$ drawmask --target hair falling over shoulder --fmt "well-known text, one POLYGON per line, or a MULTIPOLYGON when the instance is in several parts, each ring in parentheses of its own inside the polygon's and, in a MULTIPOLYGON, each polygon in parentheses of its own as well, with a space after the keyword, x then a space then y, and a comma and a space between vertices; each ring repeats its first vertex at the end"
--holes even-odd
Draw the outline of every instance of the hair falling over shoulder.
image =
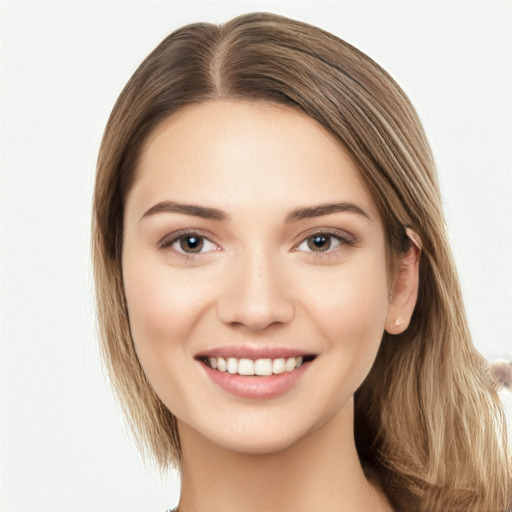
POLYGON ((104 356, 115 389, 142 450, 162 467, 179 466, 180 448, 175 418, 158 399, 142 371, 131 338, 122 280, 121 257, 124 199, 133 182, 139 155, 147 137, 162 120, 189 104, 223 98, 284 103, 301 110, 324 126, 351 154, 379 210, 388 238, 389 261, 398 259, 407 247, 406 228, 412 229, 421 238, 420 287, 417 305, 409 328, 397 337, 385 333, 374 367, 356 394, 355 436, 359 455, 368 477, 380 487, 397 510, 481 512, 510 510, 512 499, 512 462, 504 415, 496 389, 488 372, 488 365, 472 344, 458 281, 447 238, 436 171, 426 137, 414 108, 395 81, 369 57, 335 36, 310 25, 271 14, 258 13, 241 16, 221 26, 201 23, 186 26, 169 35, 140 65, 120 95, 106 127, 99 156, 94 201, 92 241, 98 312, 104 356))

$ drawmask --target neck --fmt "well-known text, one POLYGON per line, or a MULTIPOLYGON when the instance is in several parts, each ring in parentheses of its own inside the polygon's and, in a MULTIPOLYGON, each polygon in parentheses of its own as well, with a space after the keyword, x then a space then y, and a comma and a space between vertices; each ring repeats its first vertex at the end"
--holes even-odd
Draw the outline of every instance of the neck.
POLYGON ((183 423, 179 423, 182 452, 182 483, 179 512, 210 510, 258 512, 276 510, 284 512, 313 510, 332 511, 356 511, 360 510, 385 511, 390 510, 382 496, 365 478, 355 447, 353 432, 353 402, 349 403, 338 415, 293 445, 277 453, 255 455, 232 452, 212 443, 200 434, 183 423))

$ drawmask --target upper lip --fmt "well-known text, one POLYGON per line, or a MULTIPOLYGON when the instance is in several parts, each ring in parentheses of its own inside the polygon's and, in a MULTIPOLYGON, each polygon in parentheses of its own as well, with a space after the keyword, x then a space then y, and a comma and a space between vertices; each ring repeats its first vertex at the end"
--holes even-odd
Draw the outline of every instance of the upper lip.
POLYGON ((315 354, 306 350, 287 347, 267 346, 229 345, 206 350, 197 354, 195 358, 221 357, 226 358, 233 357, 239 359, 243 358, 252 359, 258 359, 269 358, 273 359, 280 358, 315 356, 315 354))

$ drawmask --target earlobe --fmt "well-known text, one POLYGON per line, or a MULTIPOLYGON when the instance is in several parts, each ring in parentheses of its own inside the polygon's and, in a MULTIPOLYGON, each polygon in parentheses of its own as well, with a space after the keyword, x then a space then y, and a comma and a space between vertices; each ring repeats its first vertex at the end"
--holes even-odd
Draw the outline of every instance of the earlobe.
POLYGON ((419 264, 421 252, 421 240, 415 232, 408 228, 406 232, 412 243, 410 248, 400 261, 399 270, 392 288, 390 295, 390 301, 387 319, 385 325, 386 332, 393 335, 400 334, 408 328, 417 301, 419 282, 419 264))

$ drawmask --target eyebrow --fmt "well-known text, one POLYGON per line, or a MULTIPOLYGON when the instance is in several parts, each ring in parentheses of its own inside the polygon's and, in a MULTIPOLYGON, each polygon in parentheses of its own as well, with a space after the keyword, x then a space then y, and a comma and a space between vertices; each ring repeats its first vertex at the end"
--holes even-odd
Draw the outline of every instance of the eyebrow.
MULTIPOLYGON (((146 211, 141 218, 141 220, 150 216, 161 213, 175 213, 199 217, 212 220, 225 221, 231 219, 227 213, 220 209, 190 204, 184 204, 171 201, 164 201, 156 204, 146 211)), ((301 220, 318 217, 334 213, 343 212, 348 212, 357 214, 371 220, 368 214, 361 208, 353 203, 345 202, 338 202, 334 203, 328 203, 295 209, 288 213, 285 220, 286 223, 296 222, 301 220)))
POLYGON ((364 217, 371 221, 370 216, 361 208, 353 203, 345 202, 338 202, 334 203, 327 203, 314 206, 295 209, 288 214, 285 221, 288 223, 321 216, 339 212, 350 212, 364 217))
POLYGON ((220 221, 229 220, 229 215, 224 211, 214 208, 188 204, 183 204, 171 201, 162 201, 164 202, 157 203, 144 213, 141 219, 160 213, 175 213, 182 214, 220 221))

